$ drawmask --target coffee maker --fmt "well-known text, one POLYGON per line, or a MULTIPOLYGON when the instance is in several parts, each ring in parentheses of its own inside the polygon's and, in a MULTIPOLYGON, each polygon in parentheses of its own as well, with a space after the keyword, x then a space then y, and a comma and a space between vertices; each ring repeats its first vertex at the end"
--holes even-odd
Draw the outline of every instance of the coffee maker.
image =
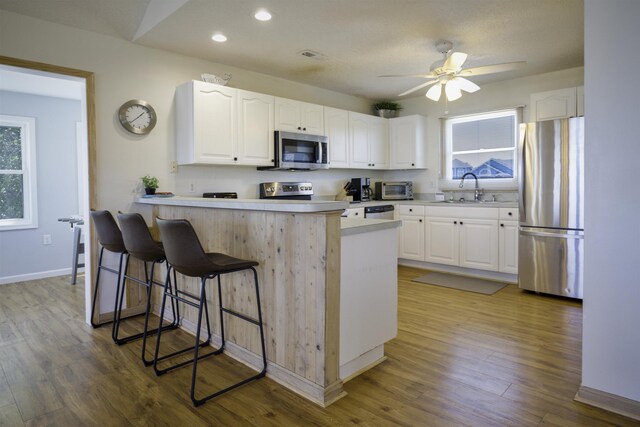
POLYGON ((370 178, 352 178, 350 187, 353 197, 353 202, 367 202, 371 200, 373 191, 370 187, 370 178))

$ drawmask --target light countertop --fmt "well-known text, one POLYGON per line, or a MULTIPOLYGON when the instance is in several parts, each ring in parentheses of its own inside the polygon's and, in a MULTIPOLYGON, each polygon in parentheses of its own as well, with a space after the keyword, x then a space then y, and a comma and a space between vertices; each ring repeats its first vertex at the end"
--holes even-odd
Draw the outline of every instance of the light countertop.
POLYGON ((402 221, 398 220, 371 219, 351 218, 341 218, 341 236, 346 236, 363 233, 399 227, 402 225, 402 221))
POLYGON ((508 202, 504 201, 490 202, 491 201, 483 202, 476 202, 470 201, 462 203, 451 203, 443 201, 425 200, 379 200, 375 201, 350 203, 349 208, 367 207, 385 205, 419 205, 432 207, 433 206, 460 207, 473 207, 496 208, 518 208, 518 202, 508 202))
POLYGON ((184 206, 224 209, 288 212, 307 213, 336 211, 340 211, 350 207, 347 201, 337 201, 315 200, 308 201, 300 200, 275 200, 253 199, 233 199, 193 197, 175 196, 173 197, 139 197, 135 199, 136 203, 155 205, 184 206))

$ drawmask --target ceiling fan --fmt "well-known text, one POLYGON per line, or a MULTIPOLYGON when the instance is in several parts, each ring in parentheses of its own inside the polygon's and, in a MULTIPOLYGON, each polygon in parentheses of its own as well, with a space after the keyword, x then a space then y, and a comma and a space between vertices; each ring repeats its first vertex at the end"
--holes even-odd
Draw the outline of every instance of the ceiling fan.
POLYGON ((403 96, 428 86, 433 85, 426 93, 426 97, 434 101, 438 101, 444 91, 449 102, 458 99, 462 96, 462 91, 470 93, 476 92, 480 87, 466 78, 482 75, 514 70, 526 65, 525 61, 514 62, 490 65, 465 69, 461 69, 468 56, 466 53, 458 52, 452 52, 453 44, 449 41, 439 41, 436 45, 436 49, 443 54, 443 59, 435 62, 431 65, 429 74, 389 75, 384 75, 379 77, 422 77, 430 80, 398 95, 403 96))

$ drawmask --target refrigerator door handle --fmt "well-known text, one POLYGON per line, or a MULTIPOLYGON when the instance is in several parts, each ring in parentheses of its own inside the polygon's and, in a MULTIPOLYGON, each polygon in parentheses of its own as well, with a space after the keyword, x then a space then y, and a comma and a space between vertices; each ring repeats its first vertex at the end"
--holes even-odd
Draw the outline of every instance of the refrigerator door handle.
POLYGON ((519 215, 520 221, 525 222, 526 220, 526 211, 524 207, 524 197, 525 185, 524 181, 525 177, 524 168, 524 157, 525 153, 524 148, 527 131, 527 124, 520 124, 520 138, 519 142, 518 147, 519 152, 517 169, 519 176, 518 184, 519 186, 519 215))
POLYGON ((561 233, 556 232, 534 231, 535 230, 520 228, 520 234, 522 235, 543 237, 547 237, 577 239, 584 239, 583 231, 566 230, 561 233))

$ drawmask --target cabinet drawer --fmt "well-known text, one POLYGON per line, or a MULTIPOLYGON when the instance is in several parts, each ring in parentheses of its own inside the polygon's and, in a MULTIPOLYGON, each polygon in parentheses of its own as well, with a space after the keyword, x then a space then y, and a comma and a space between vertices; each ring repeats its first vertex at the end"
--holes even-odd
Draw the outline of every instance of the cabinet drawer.
POLYGON ((439 206, 429 206, 425 208, 425 215, 431 217, 467 218, 472 219, 498 219, 499 215, 498 208, 482 207, 481 208, 475 207, 466 207, 468 206, 461 207, 439 206))
POLYGON ((500 214, 499 218, 502 220, 511 220, 518 221, 519 219, 519 212, 518 208, 499 208, 500 214))
POLYGON ((397 205, 398 213, 401 216, 423 216, 425 212, 425 206, 417 205, 397 205))

